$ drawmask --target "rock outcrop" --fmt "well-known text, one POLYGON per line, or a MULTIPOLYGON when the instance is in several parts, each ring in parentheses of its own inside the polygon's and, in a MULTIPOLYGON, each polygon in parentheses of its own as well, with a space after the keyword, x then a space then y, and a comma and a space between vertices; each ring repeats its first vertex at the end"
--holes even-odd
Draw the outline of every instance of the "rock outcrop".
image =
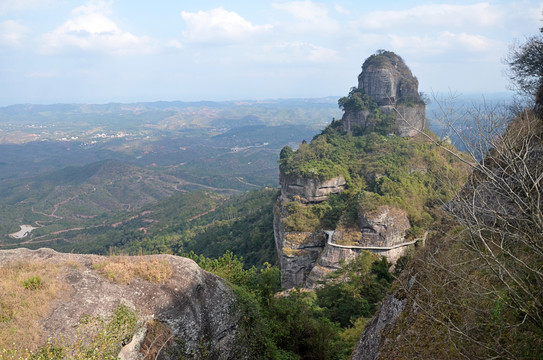
POLYGON ((389 262, 394 263, 406 252, 409 247, 414 247, 415 241, 406 241, 406 234, 411 226, 406 211, 390 206, 381 206, 370 212, 362 213, 358 220, 359 227, 352 229, 323 230, 319 229, 306 232, 291 232, 285 231, 283 219, 287 214, 279 197, 274 209, 274 233, 276 248, 283 277, 282 286, 288 289, 298 286, 313 288, 317 286, 319 280, 325 275, 338 269, 343 261, 349 261, 353 259, 362 251, 370 251, 380 256, 386 257, 389 262))
POLYGON ((10 263, 54 263, 59 265, 60 272, 57 276, 62 284, 62 290, 57 300, 53 300, 48 315, 37 324, 41 329, 44 340, 60 335, 64 339, 74 339, 81 320, 89 317, 110 315, 117 306, 123 304, 135 310, 140 321, 139 336, 135 336, 131 343, 122 350, 122 359, 142 359, 143 355, 140 351, 140 347, 143 342, 154 343, 156 339, 148 339, 153 334, 146 328, 150 321, 161 323, 172 336, 163 343, 158 359, 200 358, 200 352, 205 351, 209 358, 218 359, 234 359, 245 358, 243 347, 237 340, 239 317, 233 309, 235 297, 228 285, 220 278, 199 268, 197 264, 190 259, 168 255, 157 255, 141 257, 143 259, 158 260, 171 266, 171 276, 162 283, 151 282, 135 278, 124 284, 112 282, 96 271, 96 264, 111 258, 91 255, 62 254, 49 249, 30 250, 24 249, 0 251, 0 263, 4 266, 10 263))
MULTIPOLYGON (((412 74, 410 70, 399 56, 390 51, 380 51, 366 60, 362 67, 362 71, 358 78, 358 91, 366 95, 375 102, 383 114, 393 116, 395 120, 395 134, 402 137, 413 136, 425 128, 425 105, 418 92, 418 81, 412 74)), ((341 129, 345 132, 350 132, 356 124, 363 129, 368 125, 370 110, 354 110, 346 109, 341 122, 341 129)))
POLYGON ((379 206, 376 210, 369 212, 364 212, 358 219, 361 235, 360 245, 368 247, 391 247, 405 242, 406 231, 411 227, 406 211, 393 206, 379 206))
MULTIPOLYGON (((356 210, 358 214, 358 224, 349 224, 350 229, 324 229, 320 227, 325 221, 312 219, 311 211, 321 212, 325 209, 308 208, 328 199, 330 195, 343 192, 348 183, 343 175, 324 180, 291 175, 297 173, 285 166, 293 150, 289 148, 281 154, 286 171, 280 173, 281 195, 276 204, 274 214, 274 231, 276 247, 283 276, 283 287, 290 288, 297 286, 314 287, 324 275, 339 268, 341 260, 348 261, 364 250, 370 251, 387 258, 388 262, 395 263, 415 241, 407 239, 407 232, 411 227, 407 212, 393 206, 378 206, 372 211, 356 210), (286 202, 299 202, 298 210, 294 210, 289 213, 284 207, 286 202), (284 227, 284 220, 289 217, 289 226, 284 227), (285 228, 290 230, 297 229, 305 232, 286 231, 285 228)), ((379 51, 364 62, 361 73, 358 78, 358 87, 352 89, 348 96, 339 100, 340 107, 345 111, 341 121, 332 123, 331 127, 345 133, 358 130, 357 136, 375 132, 386 135, 393 131, 400 137, 410 137, 425 129, 425 104, 418 93, 418 82, 404 62, 398 55, 387 51, 379 51)), ((329 144, 323 144, 322 153, 326 148, 329 144)), ((311 161, 319 161, 316 155, 311 161)), ((376 180, 382 175, 374 174, 376 180)), ((421 171, 426 172, 424 165, 421 171)), ((419 171, 417 167, 413 171, 419 171)), ((379 171, 385 172, 384 168, 379 171)))
POLYGON ((354 360, 373 360, 377 358, 380 346, 382 341, 381 332, 385 327, 392 327, 398 318, 402 313, 407 303, 407 299, 398 299, 393 295, 389 295, 385 297, 380 308, 371 320, 366 326, 360 340, 353 353, 351 359, 354 360))
POLYGON ((282 286, 288 289, 305 284, 306 280, 325 246, 326 237, 322 231, 317 230, 314 232, 289 232, 285 231, 282 219, 284 217, 285 211, 282 206, 281 199, 279 198, 274 207, 274 235, 277 253, 282 274, 282 286))
POLYGON ((339 193, 343 191, 346 184, 346 180, 342 175, 328 180, 323 180, 295 177, 291 177, 280 174, 280 181, 282 196, 291 200, 297 200, 303 203, 310 203, 321 202, 327 199, 329 194, 339 193))

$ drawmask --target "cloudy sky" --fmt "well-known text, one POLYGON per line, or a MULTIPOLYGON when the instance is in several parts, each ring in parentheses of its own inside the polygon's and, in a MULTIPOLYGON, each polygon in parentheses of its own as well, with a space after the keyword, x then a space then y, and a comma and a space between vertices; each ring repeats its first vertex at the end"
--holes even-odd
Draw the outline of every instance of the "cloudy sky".
POLYGON ((222 100, 336 96, 344 95, 356 84, 362 61, 378 49, 392 50, 402 56, 419 80, 421 91, 452 91, 462 93, 505 92, 507 84, 502 59, 511 43, 536 33, 541 25, 543 2, 537 1, 405 1, 315 0, 289 1, 280 0, 230 1, 206 0, 0 0, 0 106, 19 103, 55 103, 64 102, 93 103, 166 100, 222 100))

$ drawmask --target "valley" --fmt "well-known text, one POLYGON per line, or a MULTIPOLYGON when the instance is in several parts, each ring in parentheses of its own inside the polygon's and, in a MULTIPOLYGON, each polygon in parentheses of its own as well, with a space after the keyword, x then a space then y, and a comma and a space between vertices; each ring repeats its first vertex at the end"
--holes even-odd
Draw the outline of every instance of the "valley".
MULTIPOLYGON (((0 154, 0 247, 53 245, 59 242, 68 244, 83 233, 100 229, 113 229, 134 219, 142 207, 154 204, 173 195, 201 190, 212 191, 227 197, 240 192, 265 186, 277 186, 277 158, 280 150, 287 142, 294 146, 302 140, 311 138, 316 130, 322 127, 338 114, 334 99, 329 98, 309 100, 283 100, 263 102, 184 103, 180 102, 92 105, 20 105, 0 108, 0 154), (23 237, 11 237, 23 223, 35 228, 23 237)), ((149 226, 139 226, 146 231, 149 226)), ((146 219, 151 223, 159 220, 146 219)))

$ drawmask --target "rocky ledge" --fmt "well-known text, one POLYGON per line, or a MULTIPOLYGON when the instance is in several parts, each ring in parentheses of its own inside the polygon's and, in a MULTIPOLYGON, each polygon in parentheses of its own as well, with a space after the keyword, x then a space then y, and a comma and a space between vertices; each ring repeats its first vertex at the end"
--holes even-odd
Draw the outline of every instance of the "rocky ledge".
POLYGON ((291 200, 296 200, 302 203, 313 203, 325 201, 330 194, 339 193, 343 191, 346 184, 346 179, 342 175, 328 180, 323 180, 295 177, 287 176, 280 174, 281 195, 291 200))

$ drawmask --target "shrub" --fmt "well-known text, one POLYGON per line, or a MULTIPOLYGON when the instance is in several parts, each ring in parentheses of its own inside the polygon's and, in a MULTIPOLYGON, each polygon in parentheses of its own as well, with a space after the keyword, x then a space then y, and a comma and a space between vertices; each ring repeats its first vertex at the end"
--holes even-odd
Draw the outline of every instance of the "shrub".
POLYGON ((25 289, 32 290, 37 290, 41 287, 42 283, 42 280, 40 276, 39 275, 35 275, 23 281, 22 280, 22 285, 23 285, 25 289))

